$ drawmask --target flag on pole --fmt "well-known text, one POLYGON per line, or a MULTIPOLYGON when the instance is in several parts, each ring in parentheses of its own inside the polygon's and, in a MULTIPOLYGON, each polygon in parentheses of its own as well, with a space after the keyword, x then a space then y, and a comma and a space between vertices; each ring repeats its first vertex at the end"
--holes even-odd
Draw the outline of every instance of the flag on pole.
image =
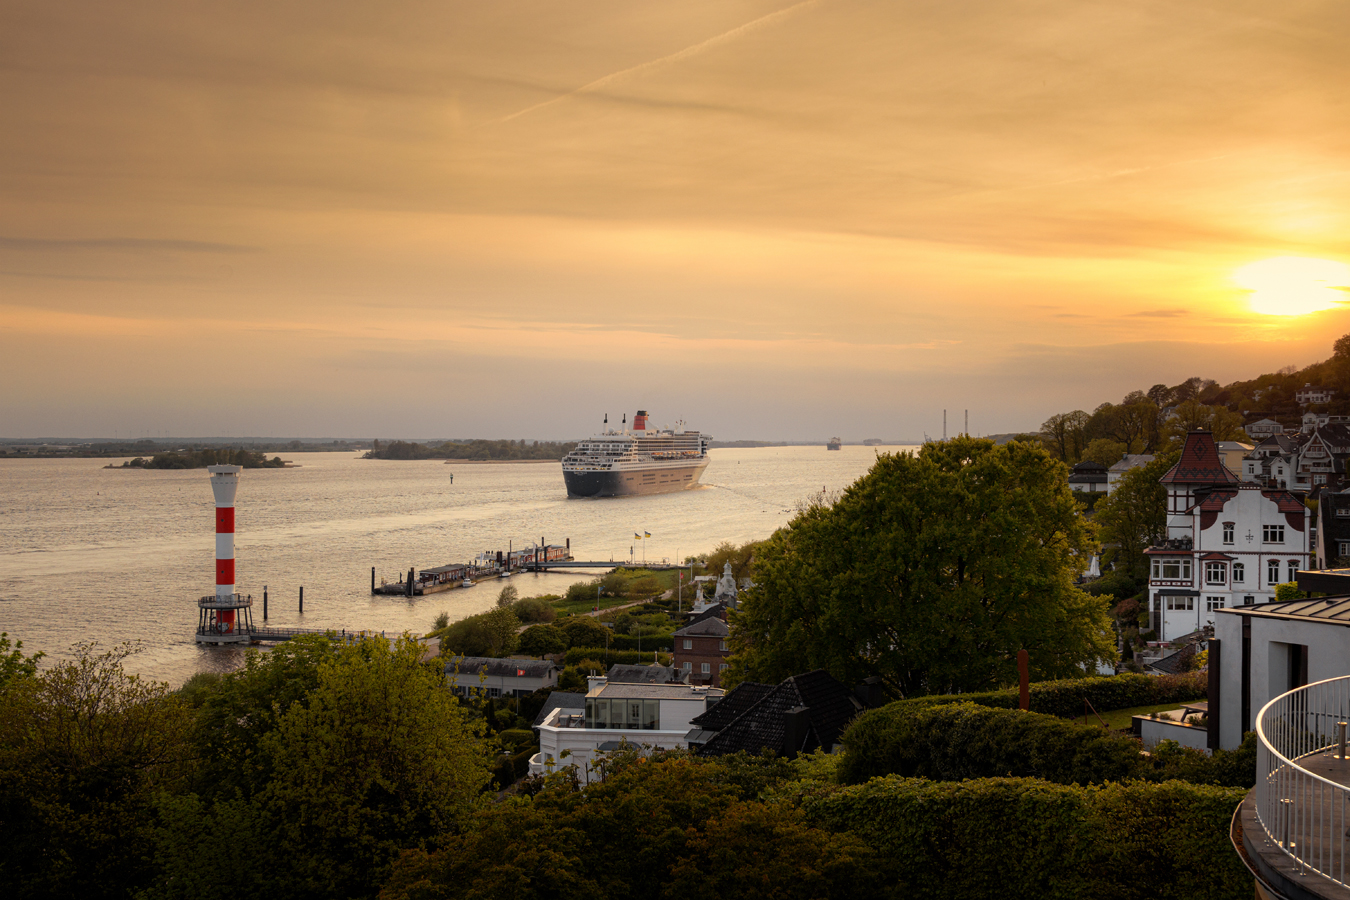
POLYGON ((650 538, 651 536, 650 532, 645 532, 644 530, 644 535, 646 538, 650 538))
POLYGON ((635 532, 634 536, 636 540, 641 540, 642 536, 639 534, 635 532))

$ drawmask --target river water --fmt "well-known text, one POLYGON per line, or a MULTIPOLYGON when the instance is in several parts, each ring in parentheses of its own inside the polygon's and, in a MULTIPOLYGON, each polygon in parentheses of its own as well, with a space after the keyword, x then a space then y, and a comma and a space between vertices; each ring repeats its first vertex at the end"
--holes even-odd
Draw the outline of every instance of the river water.
MULTIPOLYGON (((269 625, 424 633, 441 610, 456 619, 491 608, 502 584, 495 581, 416 598, 372 596, 369 570, 392 582, 408 570, 471 560, 478 552, 569 540, 578 560, 674 559, 710 550, 719 543, 762 539, 789 521, 796 505, 814 493, 846 487, 869 469, 879 448, 848 446, 835 453, 820 446, 714 450, 700 488, 675 494, 603 499, 568 499, 558 463, 517 464, 363 460, 346 453, 296 453, 297 468, 244 470, 237 498, 237 590, 255 596, 254 619, 260 625, 263 585, 269 587, 269 625), (305 612, 297 612, 299 587, 305 587, 305 612), (651 532, 650 540, 633 541, 634 532, 651 532)), ((143 643, 129 668, 176 685, 197 671, 227 671, 240 665, 243 650, 196 645, 197 598, 214 592, 214 527, 212 494, 206 471, 105 470, 108 459, 0 460, 0 630, 57 660, 78 641, 143 643)), ((557 592, 599 573, 518 574, 512 580, 522 596, 557 592)))

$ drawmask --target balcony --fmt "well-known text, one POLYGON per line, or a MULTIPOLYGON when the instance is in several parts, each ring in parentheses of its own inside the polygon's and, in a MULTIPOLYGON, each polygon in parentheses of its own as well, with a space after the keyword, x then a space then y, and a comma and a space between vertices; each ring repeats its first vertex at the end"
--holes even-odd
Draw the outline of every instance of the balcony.
POLYGON ((1259 712, 1256 723, 1258 740, 1257 783, 1234 815, 1233 842, 1266 893, 1272 897, 1350 899, 1350 865, 1350 760, 1346 759, 1346 724, 1350 719, 1350 675, 1306 685, 1276 697, 1259 712))

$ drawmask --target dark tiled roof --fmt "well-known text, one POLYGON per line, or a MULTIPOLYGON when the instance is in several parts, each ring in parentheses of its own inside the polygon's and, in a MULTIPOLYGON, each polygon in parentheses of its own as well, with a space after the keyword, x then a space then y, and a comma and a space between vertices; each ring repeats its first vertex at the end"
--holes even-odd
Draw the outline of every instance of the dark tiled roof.
POLYGON ((532 724, 536 726, 540 725, 554 709, 568 709, 585 710, 585 694, 572 692, 555 691, 550 693, 543 708, 532 724))
POLYGON ((1233 484, 1239 481, 1238 477, 1222 464, 1212 433, 1208 432, 1193 431, 1188 434, 1178 463, 1159 480, 1165 484, 1233 484))
POLYGON ((481 671, 492 677, 526 677, 531 678, 546 677, 557 668, 554 663, 544 660, 466 657, 453 656, 446 658, 445 672, 452 675, 457 673, 461 679, 465 676, 476 677, 481 671))
POLYGON ((699 620, 681 629, 674 632, 674 636, 710 636, 725 637, 729 635, 729 629, 726 623, 715 617, 707 617, 699 620))
POLYGON ((1147 664, 1147 668, 1165 674, 1179 674, 1185 671, 1189 660, 1194 657, 1195 653, 1194 645, 1188 644, 1187 646, 1157 660, 1147 664))
POLYGON ((703 611, 695 615, 691 614, 690 625, 711 617, 721 618, 725 617, 727 608, 725 602, 719 602, 709 607, 703 611))
POLYGON ((752 707, 774 690, 774 686, 751 682, 742 682, 725 695, 722 700, 703 713, 691 719, 691 723, 709 731, 718 731, 730 724, 735 718, 752 707))
POLYGON ((615 664, 609 670, 607 674, 608 680, 613 683, 647 683, 662 684, 683 682, 685 678, 683 671, 670 667, 654 665, 615 664))
POLYGON ((850 690, 821 669, 786 679, 720 731, 701 749, 700 754, 720 755, 744 750, 755 754, 766 748, 776 751, 808 752, 819 747, 832 748, 844 727, 861 709, 861 705, 850 690), (785 748, 786 716, 789 710, 806 708, 809 726, 799 746, 785 748))

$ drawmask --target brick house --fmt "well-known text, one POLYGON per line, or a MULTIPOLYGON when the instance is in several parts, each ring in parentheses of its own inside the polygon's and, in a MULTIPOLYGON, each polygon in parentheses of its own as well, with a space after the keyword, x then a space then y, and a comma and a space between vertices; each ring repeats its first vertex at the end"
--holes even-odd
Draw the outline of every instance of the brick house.
POLYGON ((720 687, 721 672, 726 668, 725 660, 729 653, 727 641, 729 633, 728 625, 722 619, 710 616, 674 632, 674 666, 687 672, 689 684, 702 684, 720 687))

